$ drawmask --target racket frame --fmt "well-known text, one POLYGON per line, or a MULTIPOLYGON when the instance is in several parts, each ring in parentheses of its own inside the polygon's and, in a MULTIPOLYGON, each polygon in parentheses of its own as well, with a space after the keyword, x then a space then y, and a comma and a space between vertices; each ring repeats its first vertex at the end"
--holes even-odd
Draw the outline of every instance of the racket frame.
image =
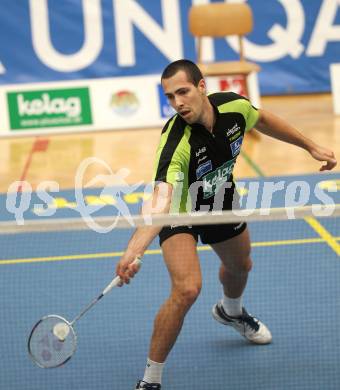
POLYGON ((34 325, 31 331, 28 339, 27 346, 30 358, 32 359, 34 363, 38 365, 41 368, 48 369, 60 367, 67 363, 72 357, 76 351, 77 347, 77 335, 71 323, 63 317, 59 315, 51 314, 43 317, 34 325), (55 318, 67 324, 69 327, 74 339, 73 347, 72 352, 71 352, 69 357, 59 364, 58 365, 48 366, 43 365, 39 360, 35 358, 34 354, 32 353, 31 344, 32 335, 33 335, 36 329, 41 323, 50 318, 55 318))

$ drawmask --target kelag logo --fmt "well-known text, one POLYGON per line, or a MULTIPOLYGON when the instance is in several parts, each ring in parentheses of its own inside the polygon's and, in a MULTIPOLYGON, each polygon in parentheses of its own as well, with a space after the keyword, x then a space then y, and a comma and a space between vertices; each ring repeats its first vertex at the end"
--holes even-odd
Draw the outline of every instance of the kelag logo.
POLYGON ((90 101, 88 88, 73 88, 71 89, 41 90, 32 91, 14 92, 7 93, 7 98, 10 121, 10 126, 12 130, 22 130, 30 128, 72 126, 88 124, 92 124, 92 118, 90 101))
POLYGON ((160 109, 161 117, 164 118, 169 118, 175 114, 176 113, 169 103, 165 95, 164 94, 161 84, 158 84, 158 90, 160 109))
POLYGON ((234 165, 236 160, 235 159, 228 161, 219 167, 214 171, 210 173, 203 177, 203 189, 204 195, 203 193, 204 200, 213 196, 217 193, 224 183, 226 183, 232 173, 234 165))

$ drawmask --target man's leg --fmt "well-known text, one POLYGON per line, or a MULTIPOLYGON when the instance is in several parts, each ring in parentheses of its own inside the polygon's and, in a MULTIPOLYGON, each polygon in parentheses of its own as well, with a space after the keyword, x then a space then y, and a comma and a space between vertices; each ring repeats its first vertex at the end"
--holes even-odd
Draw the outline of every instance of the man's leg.
POLYGON ((228 240, 215 244, 211 245, 221 260, 221 265, 219 275, 220 281, 223 287, 224 296, 221 303, 216 304, 213 308, 213 315, 216 320, 226 325, 231 325, 248 340, 257 344, 266 344, 271 342, 272 337, 270 332, 266 326, 260 321, 246 312, 242 305, 242 295, 246 286, 249 273, 252 267, 252 261, 250 257, 250 253, 251 247, 248 229, 245 229, 242 233, 228 240))
POLYGON ((224 293, 228 298, 238 298, 242 295, 247 283, 248 274, 252 267, 252 261, 250 257, 250 252, 251 250, 249 233, 247 228, 239 235, 228 240, 215 244, 210 245, 219 257, 221 261, 221 265, 219 275, 220 281, 223 287, 224 293))
POLYGON ((185 315, 198 296, 201 288, 201 273, 199 261, 196 248, 196 241, 190 234, 176 234, 163 242, 162 249, 165 262, 168 269, 171 280, 171 292, 169 297, 161 307, 155 319, 149 354, 150 359, 159 362, 164 362, 174 343, 181 329, 185 315))
POLYGON ((171 294, 161 307, 154 321, 154 327, 150 346, 148 362, 143 380, 149 383, 153 382, 160 383, 161 372, 163 367, 159 363, 164 363, 175 342, 183 324, 184 318, 186 314, 198 296, 202 285, 200 265, 196 248, 197 243, 193 236, 185 233, 181 233, 172 236, 165 240, 162 245, 163 256, 171 279, 171 294))

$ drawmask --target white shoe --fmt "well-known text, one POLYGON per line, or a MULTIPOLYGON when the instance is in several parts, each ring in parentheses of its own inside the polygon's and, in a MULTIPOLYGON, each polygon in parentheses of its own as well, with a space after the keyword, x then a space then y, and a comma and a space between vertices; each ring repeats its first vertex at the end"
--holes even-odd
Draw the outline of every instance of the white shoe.
POLYGON ((212 314, 215 320, 225 325, 229 325, 236 329, 242 336, 253 343, 258 344, 268 344, 272 341, 272 337, 271 333, 267 327, 263 323, 253 316, 248 313, 243 307, 242 310, 242 315, 238 317, 232 317, 227 314, 224 309, 221 303, 218 303, 213 306, 212 310, 212 314))

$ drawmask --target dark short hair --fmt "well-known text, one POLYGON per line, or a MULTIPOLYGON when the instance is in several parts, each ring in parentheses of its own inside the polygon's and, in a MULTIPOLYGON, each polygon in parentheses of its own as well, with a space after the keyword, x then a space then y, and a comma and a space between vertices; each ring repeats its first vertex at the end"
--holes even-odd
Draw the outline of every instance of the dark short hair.
POLYGON ((204 78, 198 66, 193 62, 189 60, 185 59, 180 59, 169 64, 164 70, 161 77, 161 80, 170 78, 170 77, 174 76, 177 72, 181 70, 185 72, 187 76, 188 81, 197 86, 200 80, 204 78))

